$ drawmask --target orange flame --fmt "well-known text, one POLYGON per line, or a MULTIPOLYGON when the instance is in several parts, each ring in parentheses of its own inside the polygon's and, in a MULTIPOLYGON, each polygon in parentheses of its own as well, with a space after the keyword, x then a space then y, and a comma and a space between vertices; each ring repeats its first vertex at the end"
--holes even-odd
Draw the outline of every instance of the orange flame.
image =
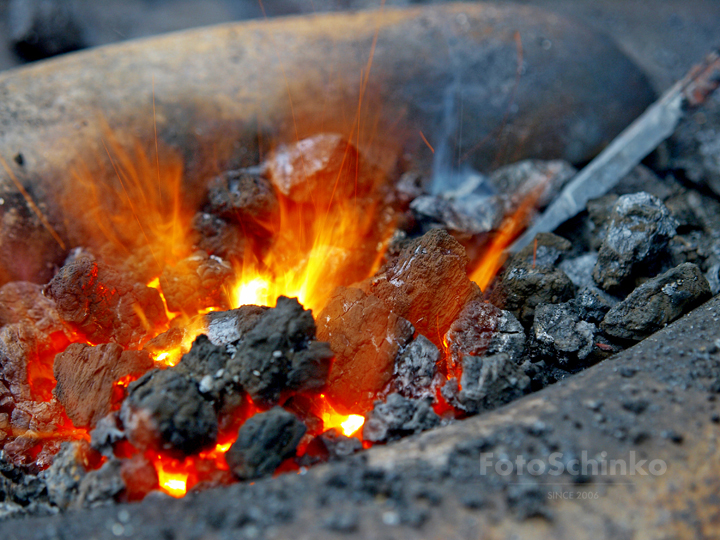
POLYGON ((484 251, 477 265, 471 274, 470 279, 476 283, 483 292, 490 285, 500 269, 507 259, 508 255, 505 251, 526 227, 535 209, 536 205, 546 186, 542 183, 521 200, 514 212, 505 217, 498 231, 489 245, 484 251))

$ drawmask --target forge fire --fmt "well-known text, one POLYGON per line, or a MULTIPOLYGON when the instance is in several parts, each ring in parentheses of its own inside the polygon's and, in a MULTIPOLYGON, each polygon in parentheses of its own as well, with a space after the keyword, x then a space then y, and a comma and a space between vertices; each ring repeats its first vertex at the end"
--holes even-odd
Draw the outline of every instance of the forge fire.
MULTIPOLYGON (((68 218, 81 221, 85 243, 67 247, 67 259, 45 286, 13 281, 0 288, 2 367, 2 462, 21 474, 13 485, 31 485, 51 509, 139 500, 158 490, 174 497, 215 486, 293 472, 492 409, 562 379, 640 340, 710 297, 711 287, 699 267, 677 248, 680 223, 659 197, 644 191, 610 195, 591 204, 589 222, 596 223, 595 252, 579 252, 572 244, 587 245, 580 227, 563 237, 544 232, 507 262, 502 253, 538 210, 546 206, 576 171, 566 162, 525 161, 502 167, 473 187, 428 196, 417 171, 382 171, 341 135, 321 134, 276 149, 265 161, 247 169, 221 171, 207 180, 205 192, 195 205, 181 205, 178 190, 183 172, 171 150, 154 161, 138 146, 128 151, 110 132, 104 145, 118 179, 115 187, 101 187, 82 166, 75 167, 73 191, 63 194, 68 218)), ((655 179, 651 171, 636 169, 634 182, 649 191, 675 190, 691 203, 700 196, 655 179)))
POLYGON ((522 328, 513 315, 488 304, 468 271, 486 288, 501 262, 502 244, 516 234, 547 181, 568 171, 556 167, 530 173, 518 194, 494 200, 491 226, 504 225, 505 233, 487 239, 488 248, 471 263, 462 244, 444 229, 418 221, 410 204, 423 204, 420 177, 411 171, 394 177, 374 165, 340 135, 322 134, 279 148, 255 168, 223 171, 209 180, 201 201, 194 208, 181 205, 178 193, 182 172, 171 152, 155 162, 137 146, 130 152, 109 133, 104 147, 118 177, 114 188, 101 187, 81 165, 74 169, 74 188, 63 199, 68 218, 84 223, 84 244, 71 246, 65 263, 45 286, 13 281, 0 288, 2 311, 2 447, 6 462, 44 479, 51 502, 57 506, 90 505, 111 498, 136 501, 155 489, 177 497, 196 489, 300 469, 432 427, 508 401, 529 391, 530 381, 514 358, 522 328), (465 355, 494 355, 491 395, 462 382, 465 355), (69 467, 84 470, 82 481, 68 482, 69 467))

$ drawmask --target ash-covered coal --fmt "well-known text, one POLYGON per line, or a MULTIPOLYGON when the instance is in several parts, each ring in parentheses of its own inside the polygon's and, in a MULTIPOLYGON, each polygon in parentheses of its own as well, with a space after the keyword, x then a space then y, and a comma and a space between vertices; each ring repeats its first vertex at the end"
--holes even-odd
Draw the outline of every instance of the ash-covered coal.
POLYGON ((228 464, 235 475, 242 480, 256 479, 273 473, 283 460, 294 455, 297 447, 306 430, 304 424, 295 416, 279 407, 275 407, 271 410, 256 415, 247 420, 239 430, 237 439, 225 455, 228 464))
POLYGON ((418 335, 405 349, 397 359, 395 363, 392 385, 396 392, 408 398, 428 398, 433 399, 436 393, 436 388, 441 380, 437 367, 441 355, 439 350, 432 342, 422 335, 418 335))
POLYGON ((211 312, 203 316, 205 325, 207 338, 215 345, 225 345, 234 343, 243 338, 245 334, 254 328, 263 315, 269 308, 262 306, 246 305, 232 310, 211 312))
POLYGON ((512 361, 518 362, 525 348, 525 333, 521 324, 510 312, 501 310, 493 305, 478 299, 467 303, 457 318, 452 324, 445 337, 447 345, 451 368, 461 364, 464 356, 469 355, 476 356, 491 355, 503 353, 508 354, 512 361))
POLYGON ((431 399, 410 399, 394 393, 387 396, 385 402, 377 402, 372 410, 368 414, 363 429, 363 439, 372 442, 387 442, 424 431, 440 425, 441 419, 433 410, 431 399))
POLYGON ((316 327, 310 310, 305 310, 297 300, 280 296, 275 308, 269 309, 262 314, 253 328, 246 333, 228 365, 228 375, 232 378, 238 377, 240 384, 256 403, 265 404, 275 404, 284 390, 301 392, 320 389, 326 382, 333 353, 318 331, 319 342, 316 338, 316 327))
POLYGON ((593 278, 607 292, 618 292, 628 287, 636 277, 645 275, 666 251, 669 241, 676 233, 677 222, 659 199, 647 193, 642 192, 620 197, 614 206, 610 216, 606 236, 600 248, 597 262, 593 272, 593 278))
POLYGON ((128 438, 137 448, 166 452, 179 458, 196 453, 213 445, 216 441, 218 426, 216 415, 211 401, 205 398, 194 381, 173 370, 160 370, 154 369, 130 385, 121 409, 121 418, 128 438))
POLYGON ((530 389, 530 379, 521 369, 506 353, 481 357, 469 355, 462 356, 462 375, 458 386, 458 379, 450 379, 442 389, 442 396, 455 407, 470 414, 475 414, 493 409, 519 398, 526 394, 530 389))
POLYGON ((391 311, 381 300, 358 289, 339 287, 318 316, 318 339, 328 342, 336 356, 329 373, 326 394, 338 411, 349 413, 366 410, 371 407, 377 393, 387 385, 393 374, 397 357, 410 342, 414 333, 413 324, 391 311))
POLYGON ((150 338, 155 330, 159 329, 167 323, 164 304, 157 290, 136 282, 105 264, 85 259, 63 266, 45 288, 45 294, 55 302, 59 314, 63 321, 68 324, 90 342, 95 344, 113 342, 127 348, 137 348, 150 338))

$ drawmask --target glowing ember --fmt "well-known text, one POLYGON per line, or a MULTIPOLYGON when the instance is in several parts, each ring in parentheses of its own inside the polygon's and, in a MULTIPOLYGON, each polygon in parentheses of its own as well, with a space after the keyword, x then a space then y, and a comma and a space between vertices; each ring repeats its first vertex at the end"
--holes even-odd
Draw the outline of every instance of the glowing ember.
POLYGON ((345 436, 350 437, 354 435, 360 435, 359 431, 364 424, 365 420, 363 416, 355 414, 343 415, 336 412, 325 400, 325 395, 321 394, 321 399, 323 399, 324 409, 321 413, 321 417, 323 424, 323 431, 327 431, 334 428, 342 432, 345 436))

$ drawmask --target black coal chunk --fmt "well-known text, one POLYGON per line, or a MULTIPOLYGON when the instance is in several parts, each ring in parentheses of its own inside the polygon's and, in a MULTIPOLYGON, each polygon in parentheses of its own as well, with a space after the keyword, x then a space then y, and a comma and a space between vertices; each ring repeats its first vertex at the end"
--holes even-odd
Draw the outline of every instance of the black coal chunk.
POLYGON ((506 353, 514 361, 519 361, 525 346, 525 333, 522 326, 512 313, 501 310, 493 305, 478 299, 468 302, 450 328, 445 337, 453 366, 459 365, 465 355, 479 356, 506 353))
POLYGON ((111 410, 114 385, 118 380, 127 376, 138 377, 153 368, 153 362, 148 353, 143 351, 125 351, 117 344, 103 344, 94 347, 79 343, 75 343, 68 346, 64 352, 56 356, 54 363, 54 374, 58 384, 53 392, 76 427, 92 427, 111 410))
POLYGON ((166 266, 160 278, 160 283, 167 302, 167 306, 170 311, 192 314, 209 307, 228 308, 228 301, 226 291, 227 286, 234 277, 234 272, 230 264, 216 256, 209 256, 206 252, 198 251, 189 257, 181 261, 175 266, 166 266))
POLYGON ((206 329, 206 335, 213 344, 218 345, 224 345, 231 344, 238 341, 243 338, 245 334, 254 328, 263 314, 269 309, 266 307, 251 305, 244 305, 236 309, 225 311, 214 311, 207 314, 203 317, 206 329))
POLYGON ((549 365, 543 360, 533 362, 529 358, 520 365, 521 370, 530 378, 530 391, 538 391, 550 385, 560 381, 571 375, 568 371, 563 370, 555 365, 549 365))
POLYGON ((578 292, 573 302, 579 311, 580 319, 594 323, 600 323, 609 310, 618 303, 618 299, 593 286, 589 286, 582 289, 578 292))
POLYGON ((100 419, 90 434, 91 440, 90 444, 93 449, 108 457, 113 456, 114 446, 117 442, 127 439, 121 423, 118 411, 115 411, 100 419))
POLYGON ((609 292, 621 291, 631 286, 637 276, 645 275, 657 261, 659 256, 665 252, 669 241, 676 233, 676 222, 668 210, 659 199, 645 192, 641 192, 620 197, 615 205, 611 214, 606 236, 599 250, 598 261, 593 272, 593 278, 603 289, 609 292))
POLYGON ((407 347, 395 362, 393 386, 398 393, 409 398, 435 398, 435 386, 439 381, 437 375, 437 364, 440 358, 440 351, 434 344, 422 335, 418 335, 407 347))
POLYGON ((169 370, 152 370, 128 386, 128 397, 124 400, 121 410, 121 418, 129 440, 138 448, 165 451, 179 457, 193 454, 213 444, 217 438, 218 425, 213 404, 201 394, 196 383, 181 373, 169 370))
POLYGON ((531 332, 532 346, 536 355, 550 362, 559 364, 563 369, 574 369, 592 354, 595 347, 595 336, 598 330, 594 324, 581 319, 580 311, 573 302, 559 304, 545 304, 537 307, 531 332))
POLYGON ((228 366, 232 356, 225 346, 215 345, 204 335, 200 335, 193 343, 190 351, 183 356, 178 364, 171 369, 188 377, 196 383, 199 391, 204 397, 213 401, 216 409, 230 412, 241 402, 243 391, 239 381, 234 381, 228 366))
POLYGON ((279 209, 278 200, 272 185, 266 178, 239 170, 237 171, 227 171, 211 180, 208 187, 209 211, 213 214, 242 223, 246 227, 253 228, 254 225, 265 225, 274 220, 279 209))
POLYGON ((521 261, 538 266, 554 266, 569 253, 572 247, 571 242, 560 236, 550 233, 538 233, 532 242, 517 253, 514 257, 515 261, 521 261))
POLYGON ((603 319, 600 327, 609 335, 623 339, 640 340, 650 335, 699 305, 711 297, 711 292, 707 281, 698 267, 690 263, 685 263, 662 274, 648 281, 636 289, 624 300, 611 309, 603 319))
POLYGON ((434 412, 430 400, 424 399, 417 400, 406 398, 396 393, 389 394, 385 402, 377 402, 373 410, 367 415, 363 430, 363 439, 372 442, 386 442, 433 428, 440 424, 440 417, 434 412))
POLYGON ((293 456, 299 443, 306 431, 304 424, 295 416, 279 407, 275 407, 268 411, 257 414, 247 420, 239 430, 237 439, 225 455, 226 460, 232 471, 237 477, 243 480, 256 479, 273 473, 283 460, 293 456))
POLYGON ((392 312, 381 300, 358 289, 338 287, 325 307, 318 316, 318 338, 328 341, 336 357, 331 366, 325 394, 339 412, 348 414, 358 410, 369 410, 372 406, 375 396, 390 382, 398 356, 412 339, 414 328, 410 322, 392 312))
POLYGON ((537 236, 537 250, 542 250, 542 257, 538 261, 534 242, 517 254, 511 261, 502 276, 497 294, 501 297, 505 308, 516 316, 524 326, 529 326, 532 322, 536 306, 543 303, 558 303, 570 300, 574 296, 575 287, 571 280, 562 270, 555 266, 555 262, 570 246, 568 241, 554 235, 544 234, 537 236))
POLYGON ((153 332, 167 323, 164 304, 157 290, 136 282, 108 266, 88 259, 82 259, 76 262, 63 266, 46 287, 45 294, 55 302, 61 318, 89 341, 96 344, 100 343, 115 342, 126 348, 139 347, 153 332))
POLYGON ((469 355, 464 356, 462 360, 462 374, 460 382, 460 390, 456 379, 450 379, 442 389, 442 394, 448 402, 457 408, 472 414, 491 410, 516 399, 524 395, 530 388, 530 379, 516 363, 512 361, 507 354, 498 354, 493 356, 478 357, 469 355))
POLYGON ((205 212, 198 212, 193 219, 190 240, 194 249, 203 251, 226 260, 241 260, 245 250, 245 238, 239 225, 227 221, 217 215, 205 212))
POLYGON ((230 378, 238 377, 239 382, 255 402, 263 404, 275 404, 284 390, 304 391, 320 389, 325 384, 333 355, 328 343, 315 341, 316 327, 310 310, 304 310, 298 300, 280 296, 277 301, 276 307, 265 311, 240 343, 228 366, 230 378))
POLYGON ((682 170, 686 178, 695 183, 710 189, 716 194, 720 194, 720 164, 718 157, 720 150, 720 96, 716 93, 710 96, 703 105, 698 115, 689 115, 681 122, 671 140, 672 158, 672 165, 682 170))

